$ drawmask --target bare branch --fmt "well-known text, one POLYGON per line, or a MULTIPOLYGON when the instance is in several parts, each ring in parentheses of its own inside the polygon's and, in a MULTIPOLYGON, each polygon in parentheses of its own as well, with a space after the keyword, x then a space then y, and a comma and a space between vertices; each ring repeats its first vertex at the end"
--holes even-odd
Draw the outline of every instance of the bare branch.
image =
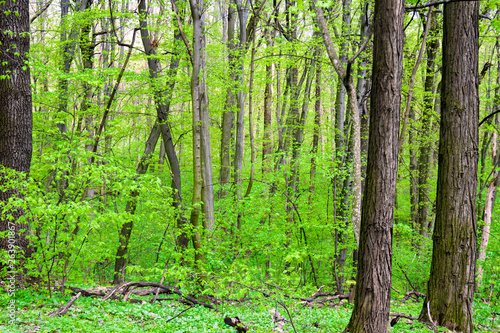
POLYGON ((41 15, 46 11, 53 1, 54 0, 48 0, 46 4, 37 11, 30 20, 30 24, 31 24, 41 15))
POLYGON ((348 61, 348 63, 352 64, 363 51, 364 51, 368 44, 371 39, 373 32, 372 24, 369 28, 369 32, 368 35, 359 49, 348 61))
POLYGON ((426 4, 414 6, 405 6, 405 10, 409 11, 417 9, 421 9, 442 4, 446 4, 454 2, 471 1, 480 1, 478 0, 442 0, 444 1, 440 1, 430 2, 426 4))

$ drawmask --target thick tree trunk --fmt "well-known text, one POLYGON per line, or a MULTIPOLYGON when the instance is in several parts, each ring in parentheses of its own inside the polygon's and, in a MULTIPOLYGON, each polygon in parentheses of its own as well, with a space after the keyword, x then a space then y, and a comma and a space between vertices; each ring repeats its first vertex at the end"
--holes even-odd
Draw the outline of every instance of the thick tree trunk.
POLYGON ((437 325, 461 332, 473 332, 472 306, 475 283, 475 268, 477 253, 477 220, 476 211, 477 183, 479 99, 478 92, 479 2, 457 2, 444 5, 443 63, 441 98, 441 118, 438 173, 436 220, 433 236, 433 251, 430 276, 426 299, 419 318, 427 322, 434 321, 437 325))
POLYGON ((393 222, 398 159, 398 139, 402 70, 404 2, 400 0, 377 0, 375 4, 373 66, 372 75, 373 79, 370 112, 370 128, 366 183, 363 201, 359 247, 359 257, 354 306, 347 332, 386 332, 389 321, 391 282, 392 240, 393 222))
MULTIPOLYGON (((6 232, 6 238, 0 238, 0 251, 7 251, 8 261, 4 264, 13 265, 8 273, 13 273, 14 269, 22 267, 23 256, 29 256, 29 244, 26 237, 29 226, 25 217, 25 210, 20 207, 14 207, 6 211, 2 211, 4 206, 11 197, 23 198, 19 190, 26 178, 30 170, 32 150, 32 99, 30 81, 30 70, 27 64, 30 45, 29 24, 29 2, 25 0, 6 0, 0 4, 0 65, 0 117, 0 188, 8 178, 9 169, 20 173, 17 177, 18 186, 0 190, 0 232, 6 232), (9 30, 13 33, 3 33, 9 30)), ((22 281, 22 275, 18 275, 17 279, 22 281)))

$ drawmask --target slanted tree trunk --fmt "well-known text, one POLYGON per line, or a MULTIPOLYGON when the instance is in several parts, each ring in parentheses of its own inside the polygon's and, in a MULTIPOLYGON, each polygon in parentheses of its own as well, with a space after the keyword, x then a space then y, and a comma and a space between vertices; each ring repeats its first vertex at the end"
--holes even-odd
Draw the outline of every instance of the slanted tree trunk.
MULTIPOLYGON (((157 113, 157 119, 151 131, 144 150, 143 155, 136 169, 136 174, 141 175, 146 173, 150 164, 151 156, 154 151, 160 135, 162 136, 162 140, 172 173, 173 205, 177 212, 177 227, 179 230, 176 240, 177 245, 181 251, 187 248, 188 244, 188 240, 187 235, 184 229, 187 223, 184 213, 182 197, 181 179, 180 168, 172 137, 167 119, 170 109, 170 103, 175 84, 175 79, 179 65, 179 59, 178 50, 181 38, 180 31, 176 29, 174 36, 174 45, 175 51, 172 56, 169 67, 169 76, 172 78, 166 89, 160 89, 156 81, 161 74, 161 71, 158 65, 159 60, 156 57, 156 51, 151 42, 147 22, 147 13, 145 1, 141 0, 139 3, 139 8, 141 31, 141 37, 145 51, 148 56, 148 65, 151 82, 153 89, 157 113)), ((131 233, 133 226, 133 220, 132 219, 122 225, 120 232, 120 244, 116 254, 114 279, 112 283, 117 284, 123 282, 126 260, 131 233)), ((135 190, 130 193, 130 198, 127 202, 126 207, 126 212, 131 215, 135 213, 139 191, 135 190)))
POLYGON ((374 42, 370 115, 370 128, 366 183, 363 202, 359 246, 359 256, 354 307, 346 332, 386 332, 389 320, 391 286, 392 236, 399 147, 398 138, 402 74, 404 2, 400 0, 377 0, 375 4, 374 31, 374 42))
POLYGON ((457 2, 444 4, 443 60, 441 98, 441 116, 436 214, 436 220, 433 235, 433 251, 430 275, 425 302, 419 318, 426 322, 433 322, 448 329, 466 333, 473 332, 472 306, 475 283, 475 269, 477 254, 477 223, 476 208, 477 186, 479 97, 478 93, 479 9, 479 2, 457 2))
MULTIPOLYGON (((29 24, 29 2, 25 0, 6 0, 0 4, 0 137, 0 187, 3 187, 8 179, 13 179, 9 172, 13 170, 20 173, 16 177, 19 185, 15 187, 10 187, 0 190, 0 232, 6 232, 5 236, 0 239, 0 252, 7 251, 7 262, 1 264, 13 265, 9 272, 14 276, 14 270, 22 267, 23 256, 29 256, 29 243, 26 237, 29 226, 25 216, 25 210, 21 207, 14 207, 4 212, 4 206, 11 197, 23 198, 20 189, 30 170, 32 151, 32 100, 30 76, 30 70, 27 64, 30 45, 29 24), (8 31, 13 33, 4 33, 8 31)), ((17 276, 17 280, 23 280, 23 274, 17 276)))

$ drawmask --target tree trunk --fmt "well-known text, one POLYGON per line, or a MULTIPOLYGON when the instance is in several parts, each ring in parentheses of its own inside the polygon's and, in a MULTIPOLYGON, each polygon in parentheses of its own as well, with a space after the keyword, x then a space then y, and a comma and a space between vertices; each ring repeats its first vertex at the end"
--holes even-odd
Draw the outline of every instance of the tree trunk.
POLYGON ((220 199, 227 195, 227 187, 230 183, 231 169, 231 141, 233 137, 234 117, 235 119, 234 111, 236 104, 236 96, 234 91, 236 87, 234 87, 236 80, 236 55, 235 57, 236 47, 234 40, 236 15, 232 2, 228 6, 228 11, 227 18, 228 22, 227 29, 227 43, 229 76, 230 80, 229 86, 227 89, 227 93, 222 120, 221 153, 221 163, 219 180, 220 182, 221 188, 218 195, 220 199))
POLYGON ((346 330, 350 332, 386 332, 389 320, 390 299, 391 287, 392 235, 399 146, 398 139, 402 73, 404 4, 403 0, 377 0, 375 4, 373 66, 372 75, 373 79, 370 112, 370 128, 366 183, 363 201, 359 247, 359 257, 354 306, 349 324, 346 330))
MULTIPOLYGON (((244 132, 245 106, 246 93, 245 92, 245 70, 244 63, 247 40, 247 31, 246 27, 248 18, 248 9, 242 0, 234 0, 237 7, 239 27, 239 38, 237 62, 238 62, 238 70, 237 74, 238 86, 236 97, 238 108, 236 120, 235 150, 234 159, 234 174, 235 196, 238 203, 241 199, 242 193, 242 172, 243 164, 244 142, 245 137, 244 132)), ((241 223, 242 213, 239 207, 237 209, 237 219, 236 226, 238 230, 241 230, 241 223)))
POLYGON ((436 217, 433 239, 433 251, 430 276, 426 299, 419 318, 426 322, 431 322, 449 329, 462 332, 473 332, 472 306, 475 281, 475 268, 477 253, 477 221, 476 210, 477 184, 479 100, 478 91, 478 44, 479 2, 457 2, 444 5, 443 61, 441 97, 441 112, 436 217))
MULTIPOLYGON (((335 272, 337 288, 337 293, 342 294, 345 281, 344 271, 347 255, 346 240, 347 242, 346 231, 348 226, 349 206, 349 198, 351 190, 351 172, 347 169, 351 160, 352 151, 350 143, 347 141, 349 128, 349 117, 346 111, 346 90, 341 76, 338 83, 337 98, 335 105, 336 110, 335 119, 336 124, 335 153, 335 160, 340 161, 340 177, 334 176, 334 186, 336 186, 337 199, 335 197, 334 206, 337 202, 341 204, 334 210, 338 213, 335 219, 338 219, 335 224, 337 228, 335 235, 335 241, 340 243, 341 247, 336 256, 335 265, 336 263, 335 272)), ((347 63, 351 23, 351 0, 342 0, 342 7, 343 16, 342 23, 342 43, 340 47, 340 59, 343 64, 347 63)))
MULTIPOLYGON (((483 219, 484 225, 480 226, 482 230, 481 235, 481 241, 479 251, 476 284, 476 288, 479 289, 481 285, 484 269, 483 265, 486 258, 486 253, 490 235, 490 231, 492 219, 493 210, 495 202, 498 184, 500 180, 500 173, 495 167, 499 164, 500 156, 498 153, 498 135, 497 131, 493 131, 492 144, 492 154, 493 166, 494 170, 491 176, 492 180, 488 186, 483 213, 483 219)), ((500 61, 497 65, 497 75, 493 110, 497 110, 500 109, 500 61)), ((497 50, 498 59, 500 59, 500 37, 498 37, 496 46, 497 50)), ((498 117, 496 117, 496 128, 498 128, 498 117)))
MULTIPOLYGON (((9 271, 13 276, 15 269, 22 267, 23 256, 29 256, 29 243, 26 237, 28 233, 29 224, 25 217, 25 210, 21 207, 15 207, 3 212, 4 206, 10 198, 15 197, 22 199, 23 195, 19 189, 22 188, 30 170, 32 151, 32 101, 30 75, 30 70, 27 64, 30 45, 29 24, 29 2, 25 0, 7 0, 0 4, 0 63, 0 114, 0 188, 4 185, 6 180, 11 178, 8 174, 10 169, 21 174, 15 175, 17 186, 0 190, 0 232, 6 232, 6 238, 0 238, 0 251, 7 251, 7 265, 13 265, 9 271), (8 30, 14 33, 3 33, 8 30)), ((23 275, 18 275, 16 280, 23 280, 23 275)))
POLYGON ((430 186, 429 182, 431 162, 431 148, 433 143, 432 134, 432 123, 435 86, 435 69, 436 65, 435 61, 439 46, 439 42, 437 38, 439 31, 439 27, 437 17, 437 13, 433 13, 431 20, 429 34, 426 47, 427 56, 426 73, 424 85, 424 108, 423 112, 420 139, 418 169, 419 167, 418 192, 418 205, 417 224, 420 228, 420 232, 423 236, 427 237, 429 233, 429 211, 431 204, 429 200, 429 192, 430 186))
MULTIPOLYGON (((165 90, 158 88, 156 81, 161 74, 158 64, 159 60, 156 57, 156 51, 153 47, 150 39, 147 22, 146 7, 145 0, 139 1, 139 8, 141 31, 141 37, 145 51, 148 56, 148 65, 151 82, 153 89, 157 113, 157 120, 152 128, 143 153, 143 156, 136 169, 136 173, 139 175, 145 174, 147 171, 160 134, 161 134, 163 143, 172 173, 173 205, 177 212, 177 227, 179 230, 179 235, 176 240, 179 250, 183 250, 187 248, 188 244, 188 239, 184 229, 187 221, 184 215, 184 209, 182 199, 181 179, 180 168, 167 119, 170 108, 171 97, 175 86, 175 79, 179 63, 179 57, 177 52, 174 53, 170 62, 169 73, 171 80, 165 90)), ((113 283, 117 284, 124 281, 124 274, 127 261, 126 260, 131 233, 133 226, 133 221, 131 217, 130 221, 124 223, 120 231, 119 240, 120 244, 117 250, 113 283)), ((125 211, 131 216, 135 213, 139 191, 135 190, 130 193, 130 198, 127 202, 125 211)), ((180 32, 177 28, 174 37, 174 48, 177 50, 181 39, 180 32)))
MULTIPOLYGON (((66 123, 64 119, 67 109, 68 97, 68 79, 66 78, 69 73, 73 59, 74 59, 79 33, 80 35, 80 24, 76 22, 73 26, 68 37, 67 32, 69 24, 67 21, 70 7, 70 0, 61 0, 61 23, 62 29, 61 38, 61 42, 63 46, 61 51, 62 59, 61 67, 66 76, 59 81, 59 117, 63 119, 59 119, 58 127, 61 133, 66 133, 67 129, 66 123)), ((78 11, 83 12, 92 4, 92 0, 80 0, 82 1, 77 3, 80 5, 78 11)))
POLYGON ((202 186, 203 188, 203 204, 205 215, 205 229, 213 229, 213 201, 206 201, 213 198, 213 192, 209 192, 213 187, 211 172, 211 162, 209 132, 209 123, 207 104, 206 77, 206 73, 202 72, 205 68, 205 47, 204 24, 204 16, 205 9, 203 0, 190 0, 191 14, 193 22, 193 59, 192 57, 193 69, 191 79, 192 112, 193 116, 192 122, 193 130, 193 195, 191 217, 190 221, 194 229, 193 238, 193 243, 195 250, 195 265, 198 266, 203 258, 201 251, 201 237, 199 228, 200 208, 202 200, 202 186))

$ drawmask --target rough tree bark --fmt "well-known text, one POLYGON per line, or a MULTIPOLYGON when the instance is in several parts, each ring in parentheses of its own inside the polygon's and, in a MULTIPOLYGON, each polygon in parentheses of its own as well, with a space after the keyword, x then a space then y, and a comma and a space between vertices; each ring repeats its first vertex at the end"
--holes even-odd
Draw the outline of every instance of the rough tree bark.
POLYGON ((477 222, 476 209, 477 185, 479 100, 478 93, 479 78, 478 73, 479 2, 452 2, 444 5, 443 62, 441 96, 441 118, 439 150, 436 219, 433 235, 433 251, 430 277, 428 283, 427 296, 420 315, 421 320, 461 332, 473 332, 472 306, 475 283, 475 268, 477 253, 477 222))
MULTIPOLYGON (((21 183, 27 176, 30 170, 32 150, 32 99, 30 81, 30 70, 27 63, 30 44, 29 25, 29 2, 25 0, 6 0, 0 4, 0 127, 0 213, 7 201, 13 197, 23 198, 17 186, 8 185, 8 174, 10 169, 21 173, 16 181, 21 183)), ((15 207, 0 214, 0 232, 8 231, 5 238, 0 238, 0 250, 7 251, 9 260, 8 264, 15 268, 19 268, 22 261, 23 251, 25 256, 29 256, 29 246, 27 238, 28 222, 24 219, 25 211, 20 207, 15 207)), ((18 280, 22 279, 22 275, 18 275, 18 280)))
POLYGON ((401 95, 403 44, 403 27, 404 5, 403 0, 375 0, 373 68, 371 73, 373 78, 370 111, 370 128, 366 183, 363 200, 359 249, 359 257, 354 307, 346 332, 386 332, 389 318, 391 284, 392 236, 399 147, 398 138, 401 95))

